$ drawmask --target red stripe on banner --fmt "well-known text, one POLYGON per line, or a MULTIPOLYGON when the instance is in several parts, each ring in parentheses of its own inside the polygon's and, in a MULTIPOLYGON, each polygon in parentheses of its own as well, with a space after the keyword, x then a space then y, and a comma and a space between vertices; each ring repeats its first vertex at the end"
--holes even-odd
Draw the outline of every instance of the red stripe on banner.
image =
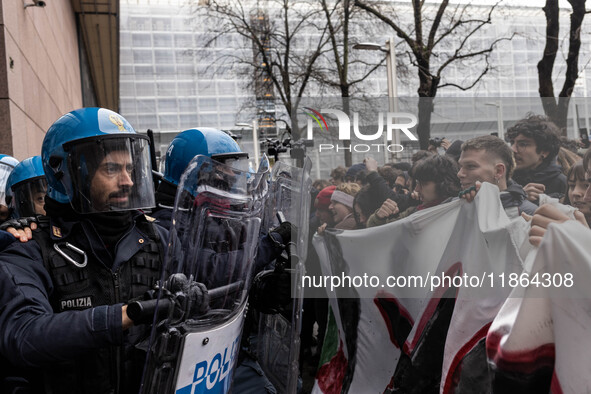
POLYGON ((563 391, 560 385, 560 383, 556 374, 556 370, 554 370, 552 379, 551 384, 551 393, 554 394, 563 394, 563 391))
POLYGON ((411 328, 414 324, 414 321, 408 310, 401 305, 396 297, 389 293, 385 291, 379 290, 374 299, 374 303, 382 316, 387 327, 391 342, 398 348, 400 348, 400 343, 399 345, 394 337, 394 329, 391 324, 390 320, 387 313, 379 303, 378 299, 384 299, 396 304, 400 316, 408 321, 411 328))
POLYGON ((449 369, 447 372, 446 379, 443 390, 443 394, 449 393, 452 388, 451 386, 453 383, 453 376, 456 369, 462 360, 469 352, 481 339, 486 338, 486 335, 492 323, 492 321, 484 326, 464 345, 454 357, 451 364, 449 369))
POLYGON ((525 374, 531 374, 537 370, 546 367, 553 367, 555 358, 555 345, 552 343, 543 345, 533 349, 526 349, 519 351, 502 351, 500 344, 504 334, 494 332, 489 332, 486 342, 487 357, 494 362, 499 370, 525 374))
MULTIPOLYGON (((444 287, 438 287, 434 293, 423 313, 419 322, 418 327, 414 335, 410 344, 407 340, 404 345, 403 350, 408 356, 417 344, 425 327, 433 315, 442 297, 448 289, 444 287)), ((462 262, 455 262, 445 273, 445 275, 452 276, 453 271, 454 276, 459 273, 461 277, 462 271, 462 262)), ((456 295, 457 297, 457 290, 456 295)))
POLYGON ((342 339, 339 343, 339 347, 337 353, 333 356, 329 362, 321 366, 318 371, 316 377, 318 386, 324 394, 340 394, 342 390, 343 381, 346 375, 348 361, 344 354, 342 339))

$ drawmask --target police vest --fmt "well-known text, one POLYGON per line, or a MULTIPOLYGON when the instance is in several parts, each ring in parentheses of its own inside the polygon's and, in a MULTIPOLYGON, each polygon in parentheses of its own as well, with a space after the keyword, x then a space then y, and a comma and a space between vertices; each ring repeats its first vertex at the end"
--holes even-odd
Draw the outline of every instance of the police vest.
MULTIPOLYGON (((80 224, 76 224, 68 236, 58 240, 51 239, 48 221, 41 221, 39 228, 33 232, 33 238, 40 246, 45 267, 51 277, 54 287, 53 293, 48 297, 55 313, 71 310, 79 310, 104 305, 127 303, 132 299, 140 297, 160 279, 164 251, 157 231, 154 225, 141 216, 134 221, 137 229, 147 236, 138 251, 128 261, 124 262, 114 271, 100 262, 91 251, 90 244, 80 224), (84 265, 84 253, 87 260, 84 265)), ((149 334, 149 326, 133 326, 125 335, 125 345, 120 347, 101 348, 74 360, 54 365, 44 370, 47 393, 129 393, 138 391, 146 352, 137 349, 133 346, 149 334)))

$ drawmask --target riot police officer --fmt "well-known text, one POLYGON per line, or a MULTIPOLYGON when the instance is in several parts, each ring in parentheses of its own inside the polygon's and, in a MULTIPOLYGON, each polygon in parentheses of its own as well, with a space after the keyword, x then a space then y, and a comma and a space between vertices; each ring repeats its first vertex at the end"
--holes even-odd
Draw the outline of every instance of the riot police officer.
POLYGON ((43 169, 41 156, 34 156, 24 160, 17 165, 9 176, 6 187, 7 191, 7 195, 6 200, 12 212, 12 216, 16 218, 27 217, 33 217, 37 215, 45 215, 44 202, 47 187, 47 183, 43 169))
POLYGON ((10 215, 8 204, 5 200, 6 198, 6 193, 5 193, 7 181, 10 174, 14 168, 19 162, 18 160, 8 155, 4 154, 0 154, 0 223, 1 223, 8 219, 10 215))
MULTIPOLYGON (((166 229, 170 228, 174 201, 181 176, 193 158, 198 155, 204 155, 228 166, 244 171, 249 170, 248 153, 242 152, 238 144, 228 134, 213 128, 201 127, 186 130, 178 134, 171 142, 166 152, 164 167, 164 175, 156 192, 156 198, 157 208, 150 214, 166 229)), ((279 256, 283 250, 283 245, 287 244, 291 237, 291 226, 288 222, 274 229, 267 234, 262 234, 259 240, 258 250, 256 259, 255 270, 259 271, 279 256)))
POLYGON ((42 145, 42 160, 48 188, 45 203, 46 218, 42 219, 33 234, 34 242, 9 244, 0 254, 0 306, 0 354, 14 366, 35 369, 29 383, 36 386, 32 392, 41 392, 41 387, 53 393, 130 393, 138 390, 145 354, 134 346, 144 335, 142 326, 134 326, 126 313, 126 303, 152 287, 160 276, 167 235, 166 230, 150 222, 140 210, 155 206, 147 138, 137 134, 130 124, 117 113, 101 108, 85 108, 70 112, 56 121, 47 132, 42 145))

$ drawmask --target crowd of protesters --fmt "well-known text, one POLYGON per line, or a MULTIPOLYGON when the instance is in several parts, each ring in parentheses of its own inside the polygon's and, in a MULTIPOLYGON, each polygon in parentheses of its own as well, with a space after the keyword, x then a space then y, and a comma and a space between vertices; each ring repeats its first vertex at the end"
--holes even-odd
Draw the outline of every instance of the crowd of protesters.
MULTIPOLYGON (((582 141, 572 141, 560 136, 560 130, 547 117, 529 114, 506 131, 506 142, 494 135, 479 136, 465 141, 431 140, 429 149, 416 152, 410 162, 385 163, 381 168, 374 159, 369 157, 349 168, 337 167, 330 174, 330 185, 322 188, 326 181, 316 181, 315 213, 314 228, 321 235, 328 227, 338 228, 334 221, 340 221, 342 217, 340 206, 343 200, 341 190, 348 190, 352 198, 348 198, 347 209, 352 210, 356 229, 380 226, 409 216, 421 210, 462 198, 473 201, 483 181, 498 186, 500 201, 508 217, 512 219, 522 216, 529 221, 533 215, 530 243, 538 245, 549 223, 553 221, 564 221, 567 217, 558 217, 555 211, 547 207, 539 210, 541 194, 558 199, 561 203, 578 209, 577 219, 588 227, 591 222, 591 152, 584 150, 582 141)), ((304 328, 311 327, 310 319, 315 319, 314 313, 305 313, 304 328)), ((319 318, 319 328, 323 328, 326 323, 319 318)), ((322 329, 317 342, 322 343, 322 329)), ((316 300, 317 304, 322 304, 325 300, 316 300)))

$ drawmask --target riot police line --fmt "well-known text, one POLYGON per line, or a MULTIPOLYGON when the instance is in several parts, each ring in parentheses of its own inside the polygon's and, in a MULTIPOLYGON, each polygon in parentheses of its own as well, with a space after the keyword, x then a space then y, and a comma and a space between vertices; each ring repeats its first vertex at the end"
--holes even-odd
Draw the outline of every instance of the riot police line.
POLYGON ((299 331, 302 306, 301 278, 307 238, 309 198, 311 162, 302 155, 299 168, 277 163, 272 170, 265 155, 255 171, 249 166, 248 157, 226 133, 208 128, 189 129, 177 136, 167 150, 163 177, 159 185, 154 186, 148 138, 138 134, 120 114, 101 108, 82 108, 62 116, 46 132, 40 156, 27 160, 21 172, 15 162, 8 160, 12 174, 21 176, 10 183, 8 201, 14 217, 3 226, 19 236, 19 241, 2 232, 0 239, 0 278, 2 285, 0 320, 3 392, 36 393, 140 393, 263 392, 295 392, 298 384, 299 331))

